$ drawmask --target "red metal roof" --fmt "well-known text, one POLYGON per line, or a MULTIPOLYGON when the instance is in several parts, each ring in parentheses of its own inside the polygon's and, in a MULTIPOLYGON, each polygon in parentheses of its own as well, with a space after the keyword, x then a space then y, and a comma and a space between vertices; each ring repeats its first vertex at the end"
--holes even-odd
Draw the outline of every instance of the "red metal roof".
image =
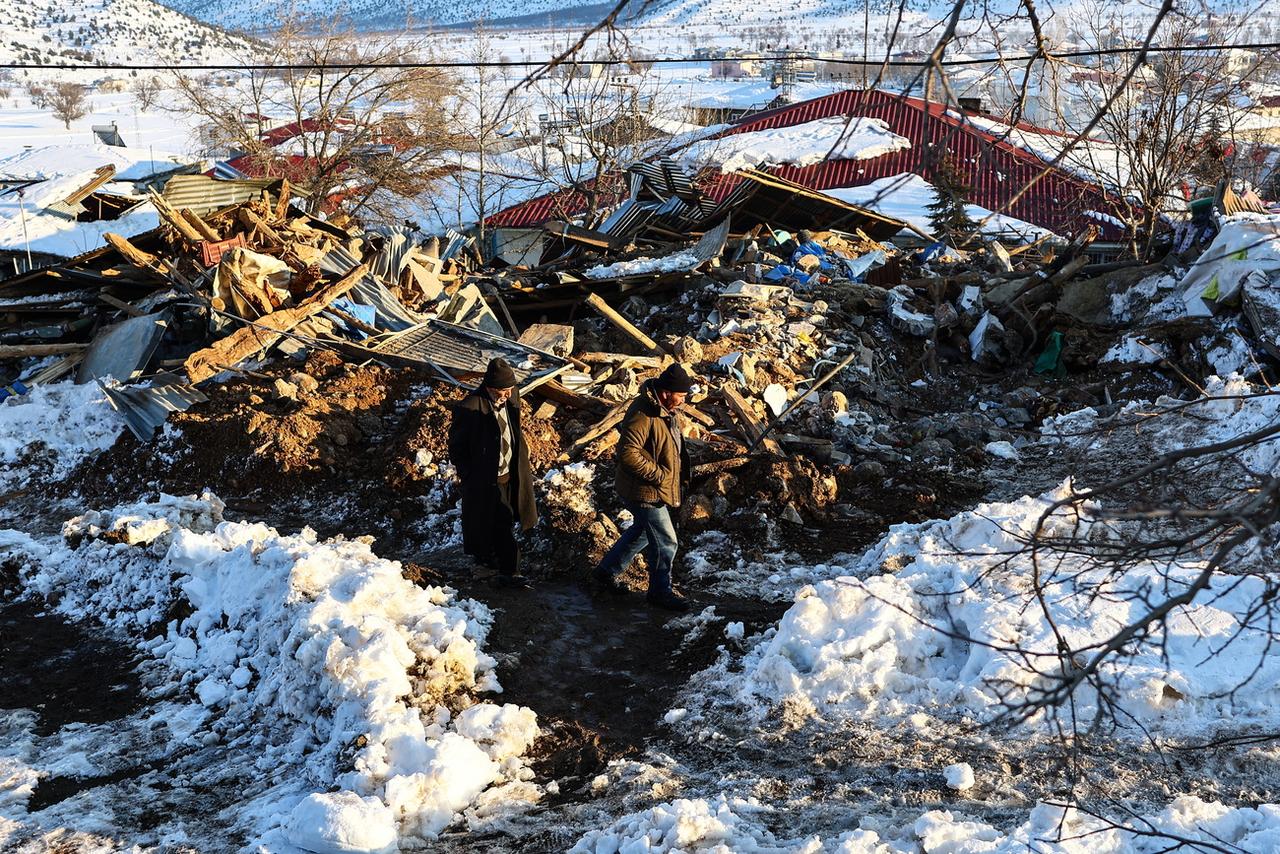
MULTIPOLYGON (((1085 216, 1086 211, 1097 211, 1108 217, 1117 217, 1120 203, 1097 186, 1047 164, 1040 157, 978 128, 938 104, 879 91, 849 90, 748 116, 724 135, 729 135, 795 125, 835 116, 862 116, 883 119, 892 131, 911 140, 912 148, 868 160, 829 160, 806 167, 776 166, 767 171, 816 190, 859 186, 910 171, 928 179, 927 155, 933 145, 945 147, 961 177, 974 190, 969 201, 1064 235, 1082 230, 1088 223, 1101 227, 1103 239, 1122 239, 1122 228, 1101 218, 1085 216), (1048 172, 1005 211, 1006 202, 1047 168, 1048 172)), ((516 227, 537 225, 570 209, 572 190, 536 198, 493 215, 488 221, 489 225, 516 227)), ((701 189, 719 199, 741 180, 734 175, 707 175, 701 189)), ((1019 129, 1046 135, 1062 135, 1057 132, 1022 124, 1019 129)))

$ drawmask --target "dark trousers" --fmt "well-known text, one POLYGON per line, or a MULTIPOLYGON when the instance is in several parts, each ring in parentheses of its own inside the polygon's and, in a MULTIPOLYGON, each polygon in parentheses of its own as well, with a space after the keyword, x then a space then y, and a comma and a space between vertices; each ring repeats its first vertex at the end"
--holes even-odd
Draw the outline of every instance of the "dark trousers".
POLYGON ((641 551, 645 551, 649 575, 648 593, 656 595, 670 594, 672 590, 671 571, 678 548, 677 535, 667 506, 624 501, 624 505, 633 515, 633 524, 623 532, 618 540, 604 556, 596 570, 597 574, 615 576, 623 572, 641 551))
POLYGON ((519 547, 514 534, 515 514, 512 507, 509 483, 465 483, 462 492, 462 520, 464 552, 483 562, 493 562, 500 575, 508 576, 516 574, 519 562, 519 547))

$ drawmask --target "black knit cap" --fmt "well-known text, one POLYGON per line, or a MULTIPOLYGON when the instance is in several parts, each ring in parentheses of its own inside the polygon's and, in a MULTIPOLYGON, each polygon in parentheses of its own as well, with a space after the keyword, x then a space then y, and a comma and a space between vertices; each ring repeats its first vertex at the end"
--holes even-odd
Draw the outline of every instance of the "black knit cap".
POLYGON ((495 357, 489 362, 482 382, 484 386, 497 389, 511 388, 517 385, 517 376, 508 362, 503 357, 495 357))
POLYGON ((693 379, 680 364, 672 364, 665 369, 655 381, 655 388, 671 392, 688 393, 694 389, 695 383, 693 379))

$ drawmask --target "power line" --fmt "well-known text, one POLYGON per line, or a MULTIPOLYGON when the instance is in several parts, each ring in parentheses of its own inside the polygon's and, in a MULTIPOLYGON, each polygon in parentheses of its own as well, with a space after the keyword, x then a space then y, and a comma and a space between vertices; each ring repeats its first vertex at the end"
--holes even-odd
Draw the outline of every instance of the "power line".
MULTIPOLYGON (((554 60, 549 59, 474 61, 443 61, 263 64, 185 64, 162 63, 145 64, 99 63, 77 65, 26 63, 0 63, 2 70, 216 71, 311 71, 368 69, 534 68, 544 66, 554 60)), ((1280 42, 1261 42, 1141 47, 1137 46, 1087 50, 1037 53, 995 57, 940 60, 939 64, 945 67, 988 65, 1046 60, 1065 60, 1142 53, 1152 54, 1187 53, 1232 50, 1280 50, 1280 42)), ((907 67, 921 68, 933 65, 928 59, 913 60, 884 58, 878 59, 865 58, 859 59, 813 57, 793 54, 763 54, 700 58, 654 58, 640 57, 564 60, 560 65, 575 66, 602 66, 705 63, 721 61, 773 61, 781 59, 805 59, 837 65, 907 67)))

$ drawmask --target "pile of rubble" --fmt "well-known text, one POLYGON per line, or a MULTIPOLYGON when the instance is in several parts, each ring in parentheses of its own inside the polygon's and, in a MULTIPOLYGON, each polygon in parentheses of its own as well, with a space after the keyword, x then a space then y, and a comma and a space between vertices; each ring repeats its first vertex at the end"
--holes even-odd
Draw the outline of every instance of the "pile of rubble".
MULTIPOLYGON (((0 283, 0 350, 11 396, 67 376, 101 385, 134 434, 78 478, 84 489, 123 483, 167 417, 186 439, 188 456, 163 485, 177 489, 219 488, 262 501, 301 481, 372 479, 381 492, 447 506, 447 409, 499 354, 516 367, 526 407, 533 461, 549 501, 545 550, 579 560, 594 555, 616 535, 610 472, 617 427, 643 382, 678 360, 704 381, 687 410, 695 468, 693 492, 682 511, 686 526, 747 531, 876 530, 888 522, 937 516, 940 496, 959 506, 994 460, 1014 458, 1046 416, 1087 405, 1106 408, 1149 389, 1121 377, 1146 371, 1159 392, 1193 381, 1226 352, 1246 374, 1276 355, 1277 301, 1267 276, 1280 266, 1280 236, 1274 218, 1231 218, 1187 271, 1185 255, 1158 265, 1100 262, 1091 257, 1091 232, 1068 243, 953 248, 902 223, 762 173, 745 172, 731 194, 712 202, 672 163, 641 169, 631 197, 593 228, 556 221, 542 226, 536 250, 482 260, 474 240, 458 233, 427 240, 406 227, 370 228, 305 212, 286 181, 266 182, 224 207, 180 207, 155 194, 161 227, 131 240, 110 234, 105 248, 0 283)), ((395 525, 405 511, 389 498, 376 510, 395 525)))

